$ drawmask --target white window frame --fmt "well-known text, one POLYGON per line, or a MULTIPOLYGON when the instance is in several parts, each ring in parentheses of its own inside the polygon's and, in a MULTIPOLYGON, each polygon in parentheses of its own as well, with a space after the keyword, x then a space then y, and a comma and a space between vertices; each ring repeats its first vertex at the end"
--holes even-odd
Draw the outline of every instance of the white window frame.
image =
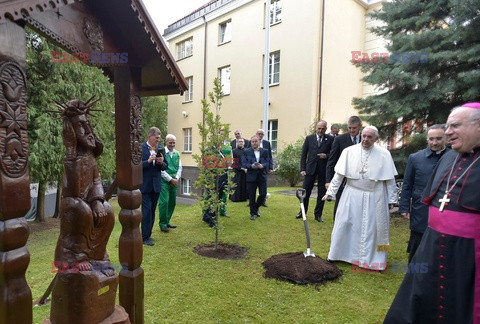
POLYGON ((269 66, 268 71, 269 69, 269 86, 276 85, 280 84, 280 51, 275 51, 277 52, 271 52, 269 56, 269 66))
POLYGON ((220 83, 222 87, 222 91, 224 95, 229 95, 231 92, 231 66, 229 65, 225 66, 218 69, 218 76, 220 80, 220 83))
POLYGON ((183 178, 182 179, 182 194, 185 195, 190 196, 192 193, 192 188, 191 179, 183 178))
POLYGON ((219 24, 219 45, 221 45, 230 42, 232 38, 231 31, 232 33, 232 23, 231 19, 230 19, 219 24))
POLYGON ((269 120, 268 123, 268 128, 267 132, 268 136, 268 140, 269 140, 271 144, 272 152, 277 152, 278 144, 278 120, 269 120), (276 126, 275 128, 272 126, 276 126))
POLYGON ((282 5, 281 0, 271 0, 270 11, 269 16, 270 14, 270 20, 269 18, 270 24, 271 25, 277 24, 281 22, 282 22, 282 16, 281 18, 282 10, 282 5))
POLYGON ((193 100, 193 76, 189 77, 187 77, 186 80, 188 85, 188 89, 184 94, 184 102, 192 102, 193 100))
POLYGON ((193 55, 193 37, 190 37, 176 44, 177 60, 180 60, 193 55))
POLYGON ((192 151, 192 128, 183 128, 183 137, 184 139, 183 152, 187 153, 191 153, 192 151))

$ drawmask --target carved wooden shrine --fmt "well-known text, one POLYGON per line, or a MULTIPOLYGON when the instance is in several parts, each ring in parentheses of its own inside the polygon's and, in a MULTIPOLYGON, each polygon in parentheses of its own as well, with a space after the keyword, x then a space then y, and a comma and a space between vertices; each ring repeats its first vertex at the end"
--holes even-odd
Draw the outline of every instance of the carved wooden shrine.
MULTIPOLYGON (((29 229, 24 217, 30 206, 30 182, 28 168, 28 151, 26 97, 26 47, 25 26, 29 26, 70 53, 89 53, 92 58, 90 64, 100 67, 114 81, 115 97, 116 157, 118 193, 118 200, 121 210, 118 216, 122 227, 118 250, 120 263, 128 265, 128 271, 123 271, 118 275, 120 304, 127 312, 131 323, 144 323, 144 275, 142 267, 143 248, 139 225, 141 221, 141 194, 139 190, 142 182, 141 145, 144 139, 141 133, 141 97, 181 93, 187 89, 186 82, 159 33, 156 29, 141 0, 0 0, 0 237, 0 323, 32 323, 32 295, 25 278, 30 256, 25 246, 29 235, 29 229), (99 59, 104 53, 122 53, 119 59, 99 59)), ((63 291, 61 285, 56 288, 61 297, 58 306, 52 301, 52 322, 55 322, 54 313, 59 306, 61 315, 68 311, 61 303, 63 291)), ((56 257, 75 260, 75 253, 60 253, 57 246, 56 257)), ((87 98, 71 98, 70 104, 86 104, 87 98)), ((79 166, 72 160, 64 162, 74 168, 79 166)), ((68 187, 67 192, 73 193, 77 188, 68 187)), ((60 244, 61 237, 58 245, 69 247, 68 241, 60 244)), ((98 285, 91 289, 99 294, 98 285)), ((70 287, 70 294, 75 294, 75 288, 70 287)))

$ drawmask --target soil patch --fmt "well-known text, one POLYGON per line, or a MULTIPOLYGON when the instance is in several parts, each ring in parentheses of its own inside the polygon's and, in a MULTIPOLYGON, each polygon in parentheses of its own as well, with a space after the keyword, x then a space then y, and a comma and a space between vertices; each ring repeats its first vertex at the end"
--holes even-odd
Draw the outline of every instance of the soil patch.
POLYGON ((57 238, 60 231, 60 219, 57 218, 47 217, 44 222, 28 221, 28 224, 30 232, 28 239, 27 244, 34 244, 38 239, 44 235, 43 232, 49 232, 51 236, 57 238))
POLYGON ((291 282, 295 284, 322 284, 327 281, 334 280, 340 277, 344 273, 337 266, 319 257, 305 257, 303 252, 292 252, 283 254, 275 255, 271 257, 262 263, 266 271, 264 275, 267 278, 273 278, 291 282))
POLYGON ((41 232, 53 228, 59 227, 60 225, 60 218, 46 217, 44 222, 28 221, 29 228, 31 233, 41 232))
POLYGON ((194 248, 194 252, 202 256, 226 260, 233 260, 242 259, 248 251, 248 248, 237 245, 233 245, 221 242, 219 242, 215 250, 215 243, 200 245, 194 248))

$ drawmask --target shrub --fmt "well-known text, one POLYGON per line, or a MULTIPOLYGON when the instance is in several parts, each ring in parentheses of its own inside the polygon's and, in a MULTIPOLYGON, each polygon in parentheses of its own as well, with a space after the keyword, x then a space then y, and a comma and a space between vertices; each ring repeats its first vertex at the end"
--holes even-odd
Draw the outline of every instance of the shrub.
POLYGON ((296 142, 288 145, 277 155, 278 163, 278 173, 280 177, 289 183, 291 187, 296 186, 298 182, 302 179, 300 172, 300 165, 301 151, 304 140, 303 138, 296 141, 296 142))

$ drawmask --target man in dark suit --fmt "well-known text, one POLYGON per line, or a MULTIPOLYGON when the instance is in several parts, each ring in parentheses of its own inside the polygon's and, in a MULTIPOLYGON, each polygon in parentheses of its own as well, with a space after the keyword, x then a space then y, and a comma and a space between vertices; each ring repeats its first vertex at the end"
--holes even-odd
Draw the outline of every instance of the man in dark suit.
POLYGON ((399 202, 399 213, 404 217, 410 220, 410 227, 411 231, 407 249, 409 255, 408 262, 410 263, 420 243, 428 224, 428 212, 429 206, 423 203, 422 194, 429 179, 437 163, 444 153, 450 151, 446 146, 445 125, 435 124, 428 129, 427 138, 428 147, 410 155, 407 164, 404 175, 401 195, 399 202))
POLYGON ((238 141, 239 139, 243 139, 244 143, 244 148, 246 148, 250 147, 250 142, 242 137, 242 133, 241 130, 237 130, 234 132, 235 138, 235 139, 230 142, 232 149, 238 148, 238 141))
POLYGON ((236 185, 233 193, 230 197, 231 200, 235 202, 242 202, 247 200, 246 170, 241 167, 241 163, 242 163, 241 159, 245 152, 244 143, 244 139, 239 137, 238 142, 238 147, 233 149, 232 154, 233 152, 233 163, 232 167, 234 172, 234 176, 233 181, 236 185))
POLYGON ((256 135, 259 139, 259 147, 267 150, 270 161, 267 172, 273 170, 273 164, 272 151, 271 144, 268 140, 264 140, 263 138, 265 134, 265 131, 262 129, 258 129, 256 135))
POLYGON ((267 174, 270 163, 269 155, 267 150, 259 147, 259 139, 257 136, 253 136, 250 141, 251 147, 247 149, 242 157, 242 168, 247 169, 246 179, 249 197, 250 219, 253 220, 260 216, 259 208, 264 203, 267 191, 267 174), (259 198, 255 201, 257 187, 259 190, 259 198))
MULTIPOLYGON (((315 219, 320 222, 323 222, 322 217, 324 202, 321 198, 325 195, 326 190, 325 185, 325 181, 327 160, 335 137, 325 133, 327 129, 327 122, 321 119, 316 126, 316 133, 307 136, 302 147, 302 151, 300 163, 301 169, 301 174, 304 178, 303 187, 306 191, 304 202, 305 213, 307 213, 309 204, 309 199, 316 179, 318 182, 318 191, 316 207, 314 211, 315 219)), ((302 218, 301 210, 297 215, 296 218, 302 218)))
MULTIPOLYGON (((168 165, 166 161, 164 161, 165 151, 164 147, 158 144, 161 136, 161 132, 156 126, 149 129, 147 136, 147 142, 142 144, 143 183, 141 188, 142 198, 142 227, 141 225, 143 244, 150 246, 155 245, 151 236, 155 218, 155 212, 161 190, 161 171, 167 169, 168 165)), ((168 228, 163 228, 160 230, 167 232, 168 228)))
POLYGON ((339 127, 338 124, 332 124, 330 130, 331 128, 330 135, 334 137, 338 136, 339 131, 339 127))
MULTIPOLYGON (((262 129, 258 129, 256 134, 259 139, 259 147, 267 150, 268 152, 269 159, 270 163, 267 170, 267 174, 274 170, 272 151, 271 144, 268 140, 264 140, 263 138, 265 134, 264 130, 262 129)), ((268 207, 264 199, 263 205, 264 207, 268 207)))
MULTIPOLYGON (((325 186, 327 189, 335 173, 334 168, 337 162, 340 157, 342 151, 346 148, 352 145, 357 144, 361 142, 361 136, 360 131, 362 127, 362 122, 358 116, 351 116, 348 120, 348 133, 337 136, 334 141, 332 147, 330 154, 328 158, 327 166, 326 171, 326 182, 325 186)), ((334 207, 334 213, 333 218, 335 221, 335 216, 338 204, 345 185, 345 180, 338 190, 334 207)))

